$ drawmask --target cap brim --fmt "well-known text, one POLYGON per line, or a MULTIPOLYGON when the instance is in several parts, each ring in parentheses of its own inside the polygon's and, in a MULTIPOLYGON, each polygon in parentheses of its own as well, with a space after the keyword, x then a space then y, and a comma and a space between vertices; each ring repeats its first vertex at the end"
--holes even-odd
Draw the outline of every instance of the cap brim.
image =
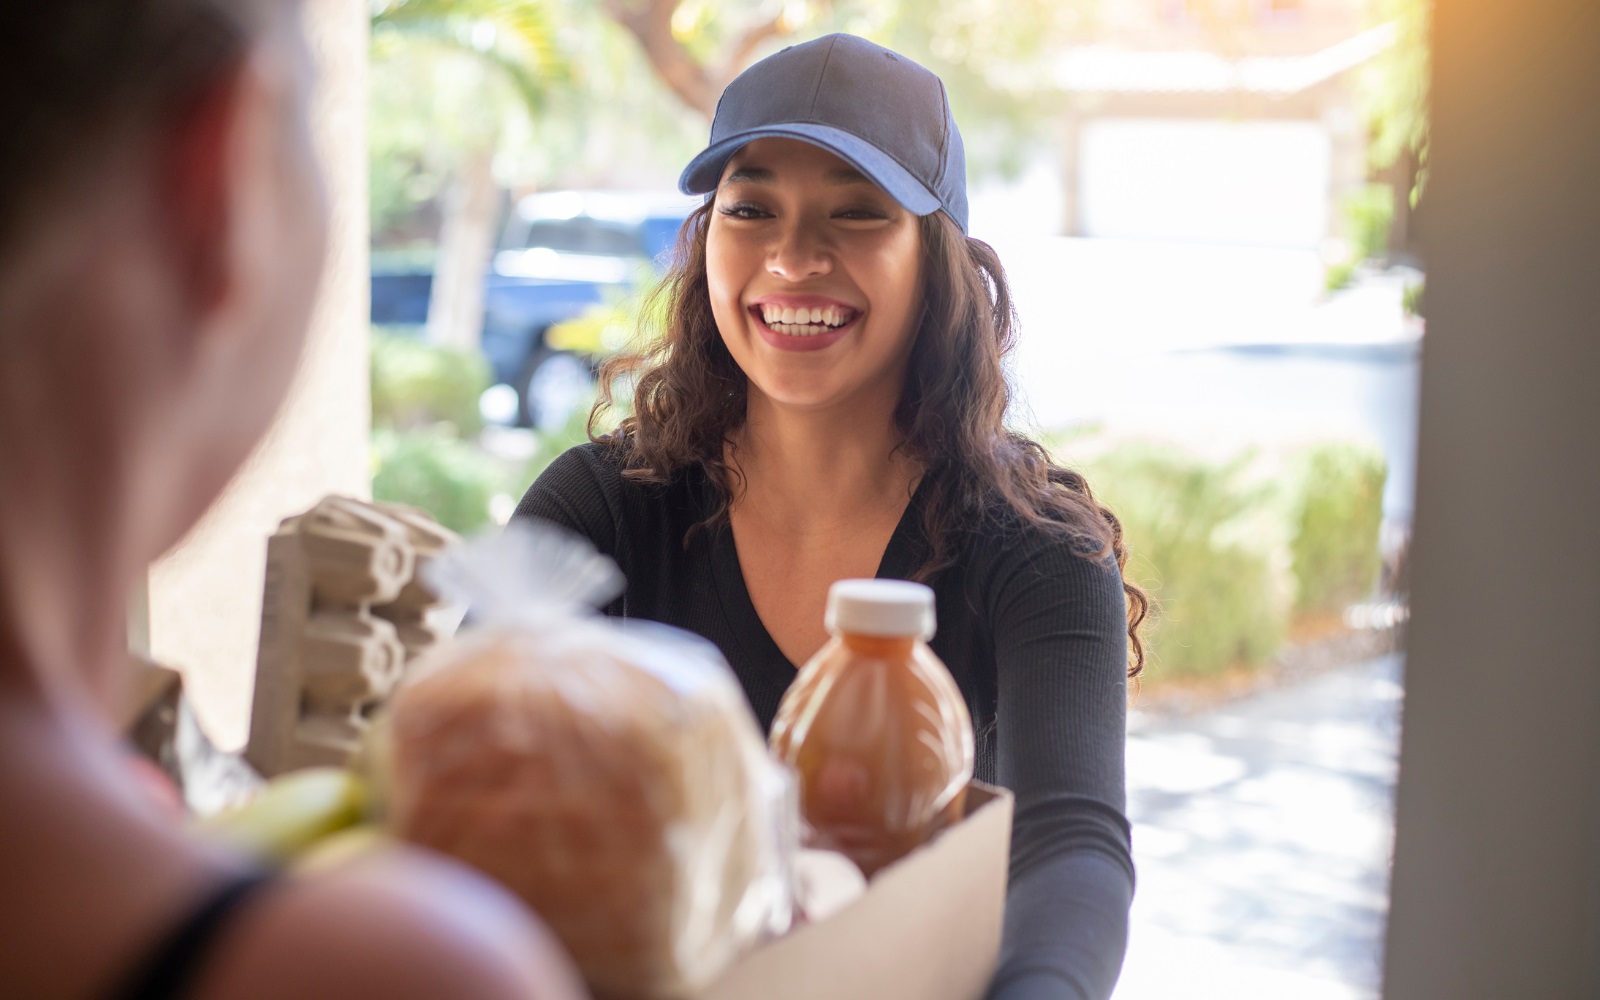
POLYGON ((806 142, 831 152, 850 164, 888 193, 903 207, 917 215, 927 215, 943 207, 938 198, 889 155, 854 134, 831 126, 809 123, 786 123, 747 130, 730 136, 708 147, 690 162, 680 177, 679 188, 684 194, 709 194, 717 188, 727 163, 739 149, 753 141, 764 138, 787 138, 806 142))

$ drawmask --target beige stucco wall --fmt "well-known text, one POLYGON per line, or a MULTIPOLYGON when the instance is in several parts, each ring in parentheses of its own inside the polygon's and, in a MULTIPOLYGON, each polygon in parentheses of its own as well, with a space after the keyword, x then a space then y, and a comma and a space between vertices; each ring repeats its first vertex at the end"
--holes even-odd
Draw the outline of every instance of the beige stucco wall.
POLYGON ((321 69, 321 87, 314 109, 314 122, 328 183, 332 212, 328 260, 303 368, 285 410, 264 444, 204 521, 179 547, 151 568, 148 592, 148 634, 151 652, 158 661, 180 668, 203 725, 222 747, 237 748, 246 738, 258 635, 266 540, 283 517, 302 511, 330 492, 366 497, 370 492, 368 368, 368 242, 365 109, 366 105, 367 5, 361 0, 305 0, 307 27, 321 69))

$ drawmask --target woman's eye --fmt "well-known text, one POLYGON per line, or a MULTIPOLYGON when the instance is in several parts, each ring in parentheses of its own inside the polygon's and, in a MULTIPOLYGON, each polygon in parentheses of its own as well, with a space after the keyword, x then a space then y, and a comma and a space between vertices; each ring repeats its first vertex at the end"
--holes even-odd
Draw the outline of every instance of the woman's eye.
POLYGON ((841 210, 835 217, 855 221, 871 221, 882 220, 888 217, 886 213, 878 209, 863 207, 857 207, 841 210))
POLYGON ((725 216, 741 219, 754 219, 766 217, 768 213, 759 206, 749 203, 737 203, 718 209, 725 216))

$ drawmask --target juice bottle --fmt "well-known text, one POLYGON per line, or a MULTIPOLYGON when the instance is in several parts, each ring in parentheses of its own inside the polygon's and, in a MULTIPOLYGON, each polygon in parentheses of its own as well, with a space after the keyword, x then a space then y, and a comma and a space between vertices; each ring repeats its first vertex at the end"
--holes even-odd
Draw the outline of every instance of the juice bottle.
POLYGON ((851 858, 868 877, 907 854, 960 817, 974 764, 974 738, 969 713, 954 679, 926 643, 934 631, 934 592, 919 583, 875 579, 838 581, 829 591, 826 625, 833 638, 803 666, 778 707, 770 742, 776 756, 796 772, 809 846, 836 850, 851 858))

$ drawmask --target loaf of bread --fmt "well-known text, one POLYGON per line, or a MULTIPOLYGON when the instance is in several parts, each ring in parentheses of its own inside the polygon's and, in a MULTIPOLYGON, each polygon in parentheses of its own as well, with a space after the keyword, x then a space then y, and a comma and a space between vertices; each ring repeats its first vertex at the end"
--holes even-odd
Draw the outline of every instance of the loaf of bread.
POLYGON ((460 859, 491 875, 524 899, 559 935, 599 997, 665 998, 689 995, 711 982, 744 948, 784 928, 793 909, 787 865, 795 823, 782 772, 773 763, 735 680, 713 646, 666 627, 623 628, 599 619, 574 619, 549 628, 494 626, 459 637, 430 652, 390 706, 390 818, 400 836, 460 859))

